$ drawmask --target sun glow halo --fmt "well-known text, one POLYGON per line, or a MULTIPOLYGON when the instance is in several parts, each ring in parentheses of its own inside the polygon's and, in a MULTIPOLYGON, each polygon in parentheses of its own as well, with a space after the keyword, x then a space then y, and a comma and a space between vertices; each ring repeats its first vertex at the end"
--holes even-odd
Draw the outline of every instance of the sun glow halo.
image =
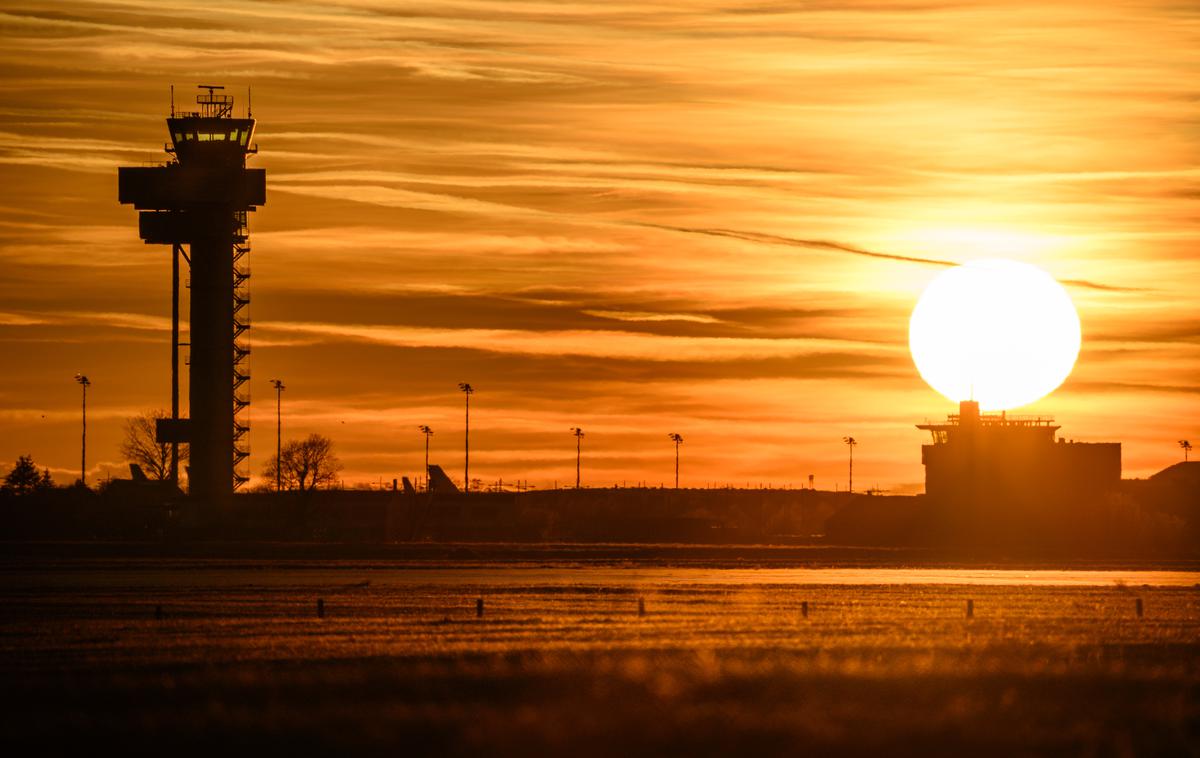
POLYGON ((982 259, 947 270, 934 279, 920 297, 910 320, 909 346, 919 373, 931 387, 954 402, 974 398, 984 410, 1005 410, 1032 403, 1057 388, 1070 374, 1080 349, 1081 335, 1079 317, 1066 291, 1052 276, 1036 266, 1011 260, 982 259))

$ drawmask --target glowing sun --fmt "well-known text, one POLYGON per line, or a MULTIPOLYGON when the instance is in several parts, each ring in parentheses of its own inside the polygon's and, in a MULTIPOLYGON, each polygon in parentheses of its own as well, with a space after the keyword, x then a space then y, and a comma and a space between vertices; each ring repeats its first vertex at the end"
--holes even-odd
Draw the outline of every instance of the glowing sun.
POLYGON ((952 401, 975 399, 984 410, 1005 410, 1031 403, 1056 389, 1069 376, 1080 350, 1081 336, 1079 317, 1066 291, 1052 276, 1035 266, 1010 260, 984 259, 949 269, 934 279, 921 296, 911 316, 909 338, 911 352, 919 373, 931 387, 952 401))

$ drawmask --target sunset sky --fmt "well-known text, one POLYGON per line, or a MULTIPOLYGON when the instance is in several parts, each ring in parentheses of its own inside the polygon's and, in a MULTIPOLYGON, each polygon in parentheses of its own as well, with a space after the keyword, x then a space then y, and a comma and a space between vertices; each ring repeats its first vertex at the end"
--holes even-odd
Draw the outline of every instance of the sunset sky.
POLYGON ((260 153, 249 165, 268 169, 268 203, 251 217, 252 472, 258 476, 275 445, 273 378, 283 378, 285 438, 319 431, 335 440, 347 486, 421 473, 424 423, 434 428, 432 461, 462 477, 462 381, 472 382, 472 476, 548 486, 574 481, 574 425, 584 428, 584 484, 672 481, 672 431, 683 435, 681 484, 711 484, 846 487, 846 435, 856 436, 855 486, 920 491, 920 423, 956 410, 919 378, 907 348, 908 317, 922 288, 948 264, 997 255, 1036 263, 1064 282, 1082 317, 1083 347, 1074 373, 1056 393, 1018 412, 1054 414, 1068 439, 1123 442, 1125 476, 1146 476, 1182 458, 1177 439, 1200 440, 1200 6, 1189 2, 594 2, 200 2, 10 2, 0 13, 0 468, 28 452, 62 484, 79 476, 79 371, 89 375, 89 478, 127 474, 117 450, 125 417, 169 404, 170 249, 140 243, 135 211, 117 203, 117 166, 163 161, 170 84, 180 105, 193 103, 195 84, 226 84, 241 106, 251 85, 260 153))

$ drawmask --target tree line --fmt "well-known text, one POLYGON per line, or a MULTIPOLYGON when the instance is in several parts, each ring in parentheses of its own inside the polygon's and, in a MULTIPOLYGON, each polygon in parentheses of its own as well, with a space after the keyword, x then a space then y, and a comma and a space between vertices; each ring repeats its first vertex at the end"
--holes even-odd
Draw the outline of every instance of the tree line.
MULTIPOLYGON (((274 491, 277 481, 281 490, 306 492, 334 485, 343 466, 334 451, 332 439, 313 432, 305 438, 289 440, 281 445, 278 455, 271 455, 262 472, 263 480, 254 489, 261 491, 274 491)), ((151 410, 126 420, 123 426, 123 438, 119 448, 120 455, 129 463, 136 465, 150 481, 167 482, 170 477, 171 445, 156 440, 156 428, 158 420, 170 418, 165 410, 151 410)), ((0 491, 13 495, 26 495, 55 487, 48 468, 39 469, 31 455, 20 455, 0 486, 0 491)), ((178 457, 185 469, 189 455, 188 446, 184 444, 179 447, 178 457)))

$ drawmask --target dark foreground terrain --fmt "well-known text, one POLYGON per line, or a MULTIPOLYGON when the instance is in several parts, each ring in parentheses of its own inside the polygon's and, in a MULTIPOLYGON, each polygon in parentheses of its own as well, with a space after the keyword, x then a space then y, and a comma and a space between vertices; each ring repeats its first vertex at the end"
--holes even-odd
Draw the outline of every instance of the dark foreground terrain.
POLYGON ((161 754, 226 752, 248 746, 276 754, 356 751, 394 754, 750 755, 765 754, 1200 755, 1200 573, 1156 572, 922 570, 870 567, 848 569, 677 567, 556 562, 490 564, 298 563, 290 560, 49 558, 28 556, 0 561, 0 745, 8 755, 59 753, 68 748, 161 754))

